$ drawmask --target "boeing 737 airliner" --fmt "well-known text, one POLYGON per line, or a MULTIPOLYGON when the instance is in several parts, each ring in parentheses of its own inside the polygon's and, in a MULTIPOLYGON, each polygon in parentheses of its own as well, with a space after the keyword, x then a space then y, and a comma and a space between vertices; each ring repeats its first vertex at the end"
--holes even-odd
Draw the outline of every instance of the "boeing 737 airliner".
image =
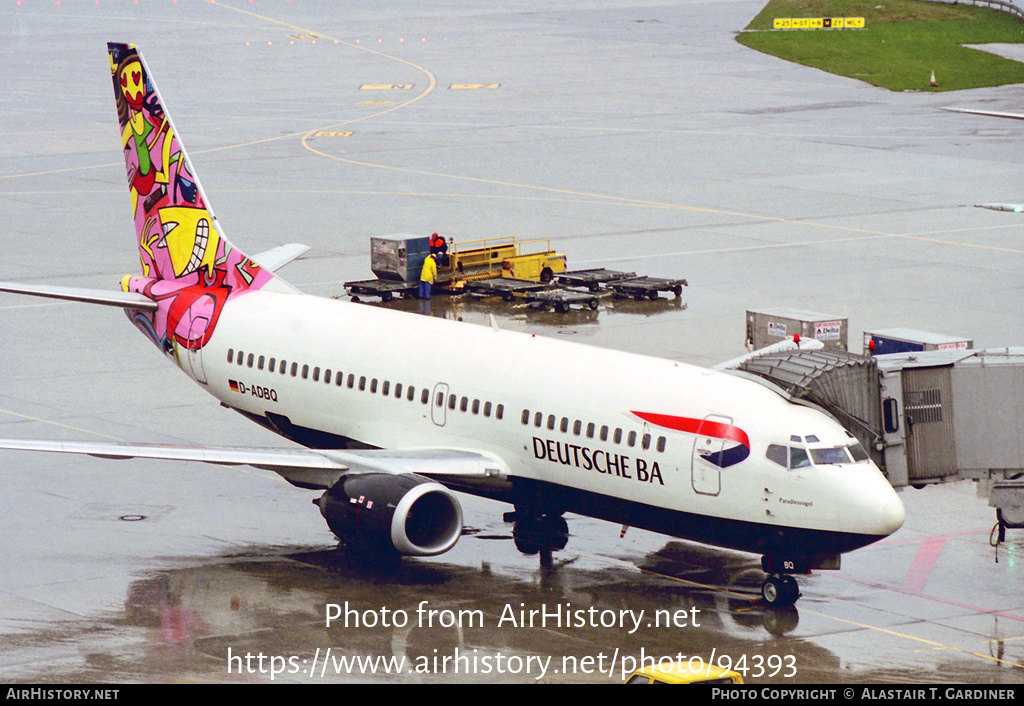
POLYGON ((294 485, 323 492, 317 503, 331 530, 345 543, 392 555, 436 555, 451 549, 463 530, 456 490, 511 503, 518 527, 566 529, 562 513, 576 513, 695 541, 760 554, 767 575, 761 593, 768 604, 790 605, 800 595, 793 575, 814 568, 839 568, 839 555, 887 537, 902 525, 905 510, 895 492, 853 436, 823 412, 793 403, 754 380, 665 360, 306 295, 284 282, 274 271, 304 250, 301 246, 285 246, 251 258, 225 239, 144 61, 133 45, 110 43, 108 48, 142 274, 125 277, 118 292, 4 283, 2 290, 119 306, 171 361, 224 405, 302 445, 291 449, 215 448, 3 440, 0 448, 247 464, 277 472, 294 485))

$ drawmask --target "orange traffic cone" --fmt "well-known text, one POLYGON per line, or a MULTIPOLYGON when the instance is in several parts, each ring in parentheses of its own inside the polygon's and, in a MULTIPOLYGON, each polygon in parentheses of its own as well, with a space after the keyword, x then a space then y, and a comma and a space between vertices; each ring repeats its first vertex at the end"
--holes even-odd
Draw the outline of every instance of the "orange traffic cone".
POLYGON ((933 87, 937 87, 938 85, 935 75, 935 74, 934 70, 931 71, 930 82, 930 86, 933 87))

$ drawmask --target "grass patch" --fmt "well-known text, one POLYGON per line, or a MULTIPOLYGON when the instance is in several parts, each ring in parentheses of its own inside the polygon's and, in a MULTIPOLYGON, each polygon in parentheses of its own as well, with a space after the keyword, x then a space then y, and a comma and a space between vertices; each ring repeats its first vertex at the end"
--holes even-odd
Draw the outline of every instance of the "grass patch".
POLYGON ((1024 43, 1024 23, 1013 15, 993 9, 910 0, 771 0, 736 39, 743 45, 790 61, 897 91, 914 90, 948 91, 1024 82, 1024 63, 1008 60, 987 52, 966 48, 963 44, 1024 43), (865 28, 854 30, 772 30, 774 18, 865 17, 865 28), (933 70, 939 87, 930 87, 929 82, 933 70))

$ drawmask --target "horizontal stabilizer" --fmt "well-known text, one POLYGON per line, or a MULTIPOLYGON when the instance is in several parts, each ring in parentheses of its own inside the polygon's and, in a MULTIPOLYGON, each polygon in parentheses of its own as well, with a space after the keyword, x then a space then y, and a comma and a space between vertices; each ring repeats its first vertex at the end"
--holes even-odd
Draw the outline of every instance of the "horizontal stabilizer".
POLYGON ((127 309, 150 311, 156 311, 158 306, 156 302, 138 293, 129 292, 46 285, 36 285, 8 282, 0 282, 0 291, 35 296, 111 306, 127 309))
POLYGON ((463 477, 469 479, 502 479, 507 477, 508 467, 496 457, 471 451, 431 448, 411 450, 358 450, 265 449, 248 447, 193 447, 152 444, 130 444, 94 442, 0 439, 0 449, 80 454, 109 459, 123 459, 138 458, 201 462, 222 465, 247 465, 277 473, 290 483, 303 488, 326 489, 334 485, 343 475, 353 473, 413 473, 430 477, 463 477))
POLYGON ((276 271, 293 260, 310 250, 310 246, 297 243, 288 243, 254 255, 251 259, 265 269, 272 271, 276 271))

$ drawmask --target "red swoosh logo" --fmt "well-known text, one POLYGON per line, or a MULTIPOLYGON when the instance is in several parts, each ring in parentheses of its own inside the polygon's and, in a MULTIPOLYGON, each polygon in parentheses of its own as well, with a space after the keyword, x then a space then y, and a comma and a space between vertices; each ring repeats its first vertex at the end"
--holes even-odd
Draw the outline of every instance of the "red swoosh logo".
POLYGON ((716 421, 682 417, 663 414, 634 411, 632 413, 645 421, 660 427, 676 430, 695 435, 702 435, 720 439, 730 440, 739 443, 749 449, 750 443, 747 435, 741 428, 725 423, 716 421))

